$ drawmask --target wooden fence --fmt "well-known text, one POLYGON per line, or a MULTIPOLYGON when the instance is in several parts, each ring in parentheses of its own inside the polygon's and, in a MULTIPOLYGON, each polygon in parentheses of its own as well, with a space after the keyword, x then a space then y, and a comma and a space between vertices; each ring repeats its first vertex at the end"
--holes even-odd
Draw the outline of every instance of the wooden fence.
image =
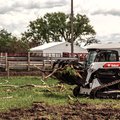
POLYGON ((4 68, 6 72, 7 71, 9 70, 7 69, 15 69, 19 70, 17 69, 21 70, 19 69, 24 70, 22 69, 30 71, 31 69, 35 69, 39 68, 44 69, 48 68, 47 69, 52 67, 53 62, 58 59, 60 59, 67 60, 67 59, 71 60, 75 59, 73 60, 77 59, 75 60, 79 59, 77 58, 61 57, 59 53, 50 54, 51 57, 47 56, 49 55, 47 53, 45 57, 45 54, 44 56, 37 53, 38 54, 32 54, 29 52, 26 54, 16 54, 12 55, 14 54, 1 53, 0 56, 0 68, 4 68))

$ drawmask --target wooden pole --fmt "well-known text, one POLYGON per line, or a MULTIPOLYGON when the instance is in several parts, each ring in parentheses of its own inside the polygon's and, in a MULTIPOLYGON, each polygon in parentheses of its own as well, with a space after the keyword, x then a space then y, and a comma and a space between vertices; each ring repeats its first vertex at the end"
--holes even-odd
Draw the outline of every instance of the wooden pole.
POLYGON ((7 66, 8 62, 8 55, 9 54, 5 53, 5 64, 6 68, 5 66, 5 71, 7 71, 7 68, 8 64, 7 66))
POLYGON ((9 70, 10 70, 9 66, 10 68, 9 64, 10 66, 9 60, 7 63, 7 78, 9 78, 10 74, 9 70))
POLYGON ((45 60, 43 60, 43 70, 45 70, 45 60))
MULTIPOLYGON (((45 60, 43 58, 43 72, 45 70, 45 60)), ((43 81, 45 77, 45 74, 46 73, 42 72, 42 77, 43 81)))
POLYGON ((53 58, 51 56, 51 61, 50 65, 51 63, 51 67, 52 69, 53 62, 53 58))
POLYGON ((73 42, 74 44, 73 35, 73 0, 71 0, 71 57, 73 57, 74 49, 74 45, 73 42))
POLYGON ((2 64, 2 53, 0 53, 0 61, 2 64))
POLYGON ((30 71, 30 52, 28 52, 28 71, 30 71))

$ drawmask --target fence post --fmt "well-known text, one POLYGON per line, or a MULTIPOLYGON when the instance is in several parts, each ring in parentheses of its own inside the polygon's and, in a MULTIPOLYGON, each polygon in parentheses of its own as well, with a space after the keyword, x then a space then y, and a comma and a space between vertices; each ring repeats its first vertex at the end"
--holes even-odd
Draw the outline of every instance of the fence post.
POLYGON ((2 64, 2 53, 0 53, 0 61, 2 64))
POLYGON ((7 65, 7 77, 9 78, 10 75, 9 70, 10 70, 9 66, 10 64, 8 60, 7 65))
POLYGON ((30 52, 28 52, 28 71, 30 71, 30 52))
MULTIPOLYGON (((43 58, 43 72, 45 70, 45 60, 43 58)), ((45 77, 45 74, 46 73, 42 72, 42 77, 43 81, 45 77)))
POLYGON ((45 60, 43 60, 43 70, 45 70, 45 60))
POLYGON ((51 65, 51 69, 52 68, 53 62, 53 57, 51 57, 51 63, 50 61, 51 65))
POLYGON ((6 68, 5 66, 5 71, 7 71, 7 70, 8 64, 7 66, 8 62, 8 55, 9 54, 5 53, 5 64, 6 68))

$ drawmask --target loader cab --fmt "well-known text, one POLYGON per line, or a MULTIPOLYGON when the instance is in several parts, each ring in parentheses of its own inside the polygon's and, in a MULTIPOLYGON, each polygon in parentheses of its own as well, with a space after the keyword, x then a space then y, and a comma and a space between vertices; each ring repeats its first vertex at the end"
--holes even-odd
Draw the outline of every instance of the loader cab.
POLYGON ((118 51, 114 50, 100 49, 90 49, 89 48, 88 53, 84 66, 85 64, 85 68, 89 68, 90 65, 94 62, 112 62, 119 61, 119 58, 118 51))

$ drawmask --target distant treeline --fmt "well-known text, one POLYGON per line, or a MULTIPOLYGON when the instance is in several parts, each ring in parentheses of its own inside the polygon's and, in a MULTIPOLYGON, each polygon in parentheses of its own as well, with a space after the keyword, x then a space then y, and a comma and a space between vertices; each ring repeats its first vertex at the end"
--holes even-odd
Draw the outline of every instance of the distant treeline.
MULTIPOLYGON (((60 12, 56 13, 48 13, 46 14, 42 17, 38 18, 35 20, 30 22, 27 28, 29 28, 23 33, 21 33, 21 38, 18 38, 14 36, 5 29, 0 30, 0 52, 15 53, 21 53, 29 51, 29 48, 44 44, 52 41, 59 41, 64 40, 70 42, 71 42, 71 21, 70 23, 71 18, 69 14, 67 14, 60 12)), ((76 15, 74 15, 73 28, 73 41, 77 44, 84 41, 86 44, 84 45, 98 42, 100 42, 94 38, 96 33, 92 25, 91 27, 90 22, 86 15, 82 15, 78 14, 76 15)))

